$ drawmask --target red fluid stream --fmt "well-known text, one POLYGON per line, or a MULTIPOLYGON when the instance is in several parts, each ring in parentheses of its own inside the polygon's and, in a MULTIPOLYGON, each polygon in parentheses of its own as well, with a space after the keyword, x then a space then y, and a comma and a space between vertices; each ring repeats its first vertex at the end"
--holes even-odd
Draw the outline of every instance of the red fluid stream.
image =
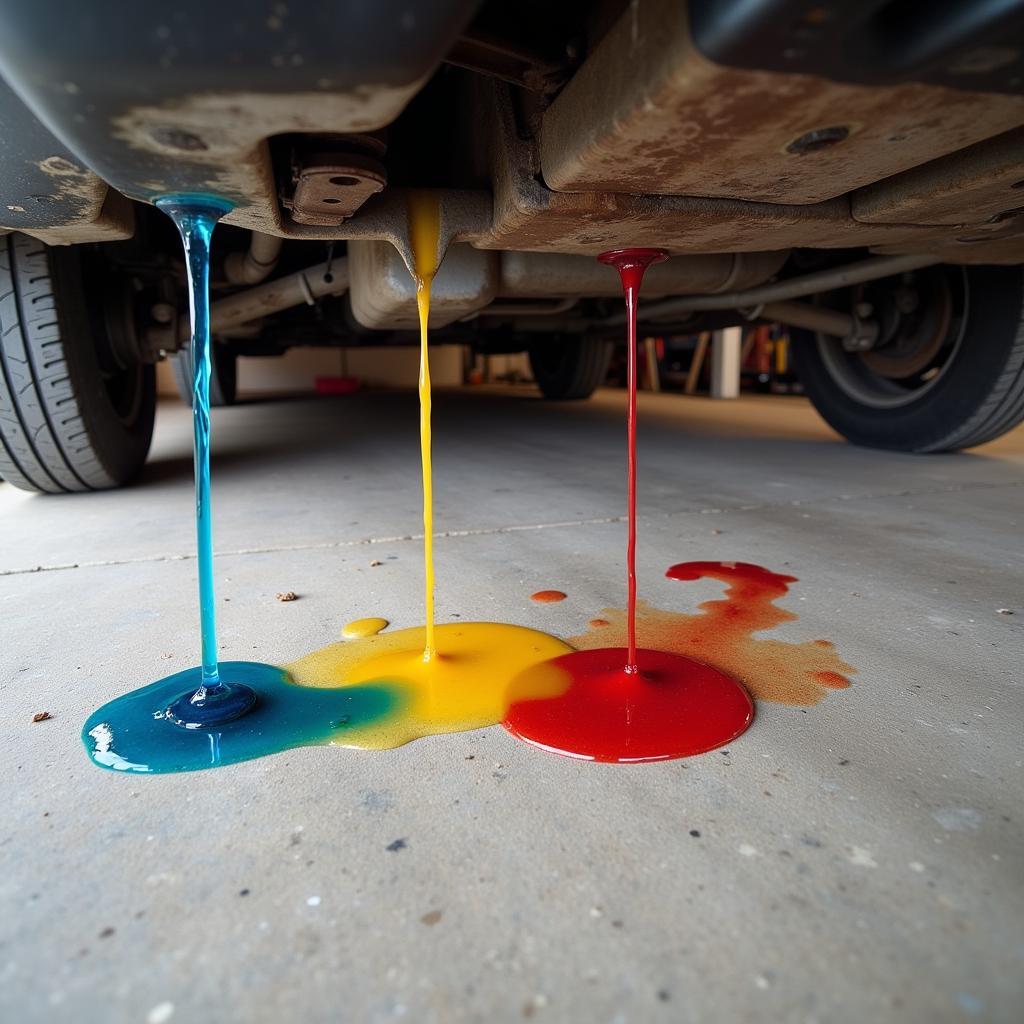
POLYGON ((637 406, 637 340, 636 336, 638 296, 645 271, 650 265, 664 261, 668 255, 664 250, 647 248, 632 248, 605 252, 598 257, 599 261, 617 269, 623 286, 627 316, 627 455, 628 461, 627 484, 627 607, 628 623, 626 672, 632 674, 638 672, 636 645, 636 601, 637 583, 635 563, 636 556, 637 406))
POLYGON ((598 259, 618 270, 623 285, 627 315, 627 452, 627 647, 576 651, 530 669, 512 684, 505 726, 517 737, 549 751, 587 760, 624 763, 674 759, 701 753, 728 743, 748 727, 753 717, 753 704, 746 690, 732 678, 709 666, 677 654, 636 648, 637 580, 636 576, 637 386, 637 307, 639 290, 647 267, 668 257, 662 249, 631 248, 603 253, 598 259), (516 699, 537 684, 538 674, 551 677, 545 680, 548 691, 560 681, 562 693, 542 700, 516 699))

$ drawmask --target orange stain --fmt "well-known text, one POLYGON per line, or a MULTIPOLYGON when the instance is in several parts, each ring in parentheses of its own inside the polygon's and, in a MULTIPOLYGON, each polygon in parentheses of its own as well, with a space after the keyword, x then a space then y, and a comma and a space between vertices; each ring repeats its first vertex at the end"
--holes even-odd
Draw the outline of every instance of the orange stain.
POLYGON ((538 603, 555 603, 565 600, 567 596, 564 592, 557 590, 542 590, 531 594, 531 600, 538 603))
MULTIPOLYGON (((710 600, 700 605, 700 613, 692 615, 656 608, 642 601, 638 605, 637 630, 639 646, 686 656, 706 663, 740 681, 755 699, 798 705, 814 705, 823 699, 829 690, 848 687, 855 669, 840 658, 829 640, 814 640, 801 643, 762 638, 754 635, 798 619, 796 614, 774 603, 786 594, 796 578, 742 562, 690 562, 672 566, 665 575, 686 582, 710 577, 726 584, 724 600, 710 600)), ((626 610, 608 609, 605 614, 607 625, 568 641, 579 650, 625 645, 626 610)))
POLYGON ((609 620, 602 618, 594 618, 589 621, 589 626, 595 628, 601 628, 610 625, 609 620))

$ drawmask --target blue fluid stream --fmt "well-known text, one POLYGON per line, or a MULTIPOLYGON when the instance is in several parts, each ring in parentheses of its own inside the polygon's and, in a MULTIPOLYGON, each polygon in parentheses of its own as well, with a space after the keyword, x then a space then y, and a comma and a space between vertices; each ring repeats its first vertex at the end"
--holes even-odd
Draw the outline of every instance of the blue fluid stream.
POLYGON ((172 195, 159 198, 155 204, 174 221, 181 235, 187 263, 191 325, 192 394, 198 578, 200 608, 202 685, 209 693, 221 685, 218 665, 212 535, 212 517, 210 483, 210 412, 209 391, 211 370, 209 292, 210 245, 214 228, 218 220, 232 208, 230 204, 215 197, 172 195))
POLYGON ((157 200, 155 204, 175 222, 182 239, 186 258, 192 330, 191 347, 198 588, 199 592, 201 648, 201 683, 193 693, 184 695, 170 709, 172 721, 184 726, 224 723, 248 713, 258 697, 252 687, 239 681, 222 679, 218 663, 212 533, 212 515, 210 477, 210 412, 209 389, 211 375, 209 277, 211 239, 216 223, 231 207, 229 203, 215 197, 190 195, 168 195, 157 200))

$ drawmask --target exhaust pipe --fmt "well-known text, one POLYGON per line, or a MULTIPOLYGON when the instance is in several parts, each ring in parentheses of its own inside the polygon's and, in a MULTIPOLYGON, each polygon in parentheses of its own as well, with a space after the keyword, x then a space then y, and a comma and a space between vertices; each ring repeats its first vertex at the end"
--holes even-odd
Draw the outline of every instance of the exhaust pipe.
POLYGON ((249 248, 244 252, 233 252, 228 255, 224 263, 224 272, 229 282, 236 284, 255 284, 263 281, 272 273, 278 262, 285 239, 255 231, 251 235, 249 248))
MULTIPOLYGON (((646 304, 643 310, 644 320, 672 317, 682 313, 741 309, 779 301, 805 297, 941 263, 941 258, 933 255, 908 255, 877 257, 838 267, 743 290, 704 295, 684 296, 646 304)), ((625 313, 620 313, 604 321, 609 324, 624 323, 625 313)))
MULTIPOLYGON (((349 288, 348 259, 343 257, 325 262, 215 301, 211 305, 211 333, 215 334, 303 304, 314 305, 317 298, 343 295, 349 288)), ((166 352, 176 351, 186 343, 190 334, 187 318, 178 318, 177 330, 172 326, 151 329, 146 337, 152 348, 166 352)))

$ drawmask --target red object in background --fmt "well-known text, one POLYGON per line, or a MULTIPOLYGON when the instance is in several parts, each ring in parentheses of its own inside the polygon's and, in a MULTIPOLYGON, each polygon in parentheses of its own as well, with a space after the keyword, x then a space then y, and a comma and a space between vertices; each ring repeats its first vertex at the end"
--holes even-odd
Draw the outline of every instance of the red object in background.
POLYGON ((771 336, 771 326, 763 325, 755 328, 755 373, 767 377, 772 373, 771 357, 773 352, 773 344, 771 336))
POLYGON ((356 392, 360 386, 360 382, 358 378, 342 376, 316 376, 315 381, 315 391, 321 395, 347 395, 356 392))

